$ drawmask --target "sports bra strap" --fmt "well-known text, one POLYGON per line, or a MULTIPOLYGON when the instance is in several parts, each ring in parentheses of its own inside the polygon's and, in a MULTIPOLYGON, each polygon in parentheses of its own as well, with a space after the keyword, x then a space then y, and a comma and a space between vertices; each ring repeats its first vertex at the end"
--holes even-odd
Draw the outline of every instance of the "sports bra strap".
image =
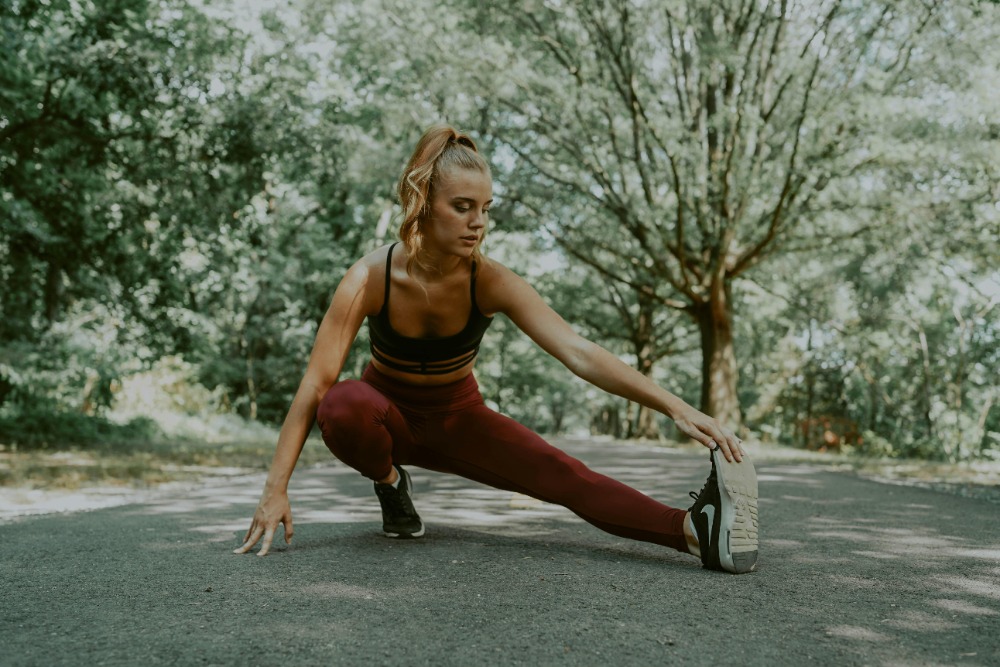
POLYGON ((395 241, 390 247, 388 251, 386 263, 385 274, 384 299, 384 304, 383 308, 387 308, 388 304, 391 278, 391 266, 392 254, 394 247, 399 243, 395 241))
POLYGON ((478 310, 478 307, 476 301, 476 282, 477 266, 474 259, 471 266, 471 278, 470 285, 471 302, 473 309, 478 310))

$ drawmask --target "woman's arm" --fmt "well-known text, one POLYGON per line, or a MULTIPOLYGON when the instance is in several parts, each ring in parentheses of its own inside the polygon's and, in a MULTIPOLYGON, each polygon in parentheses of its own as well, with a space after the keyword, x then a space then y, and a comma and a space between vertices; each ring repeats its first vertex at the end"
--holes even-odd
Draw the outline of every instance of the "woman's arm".
POLYGON ((479 299, 481 304, 489 312, 502 312, 536 343, 581 378, 604 390, 660 412, 673 419, 680 430, 710 448, 718 444, 727 460, 741 461, 744 453, 735 435, 713 418, 698 411, 598 345, 579 336, 538 294, 524 279, 496 262, 492 262, 479 299))
POLYGON ((243 543, 234 553, 246 553, 263 537, 259 557, 267 554, 279 523, 284 525, 286 544, 293 536, 292 517, 287 495, 287 486, 308 435, 313 425, 318 405, 329 388, 337 381, 350 348, 371 305, 367 296, 373 291, 368 289, 369 268, 365 260, 361 260, 350 269, 337 287, 329 307, 320 325, 307 367, 280 431, 276 449, 260 501, 243 543))

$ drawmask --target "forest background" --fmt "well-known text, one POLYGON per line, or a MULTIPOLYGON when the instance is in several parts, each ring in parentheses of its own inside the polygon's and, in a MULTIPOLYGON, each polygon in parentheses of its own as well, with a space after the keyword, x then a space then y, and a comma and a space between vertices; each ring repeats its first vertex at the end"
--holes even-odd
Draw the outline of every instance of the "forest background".
MULTIPOLYGON (((1000 177, 1000 14, 994 2, 914 0, 538 0, 515 3, 462 0, 294 0, 277 8, 255 0, 0 0, 0 441, 6 450, 217 441, 272 436, 294 394, 320 321, 340 277, 359 256, 394 239, 399 214, 392 191, 409 151, 427 125, 445 121, 471 132, 493 164, 496 197, 485 252, 524 274, 572 325, 675 393, 758 439, 808 448, 949 461, 1000 459, 1000 177)), ((539 431, 653 438, 675 437, 668 420, 582 384, 499 316, 482 347, 476 375, 490 404, 539 431)), ((345 375, 356 376, 368 360, 364 329, 347 360, 345 375)))

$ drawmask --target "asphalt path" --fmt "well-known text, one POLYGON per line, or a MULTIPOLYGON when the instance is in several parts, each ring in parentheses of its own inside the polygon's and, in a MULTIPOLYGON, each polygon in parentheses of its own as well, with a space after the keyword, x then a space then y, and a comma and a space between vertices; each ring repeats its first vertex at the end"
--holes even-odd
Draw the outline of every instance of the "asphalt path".
MULTIPOLYGON (((263 476, 237 478, 134 505, 70 514, 23 518, 0 526, 0 665, 657 665, 802 665, 1000 665, 1000 510, 996 504, 922 489, 880 484, 808 464, 762 463, 757 464, 760 483, 761 553, 757 572, 740 576, 704 571, 697 560, 668 549, 604 534, 564 509, 417 468, 410 469, 428 534, 420 540, 398 541, 381 537, 379 508, 369 482, 340 464, 295 472, 290 492, 297 533, 289 548, 281 540, 267 558, 233 555, 258 499, 263 476)), ((556 442, 595 468, 674 506, 688 506, 687 491, 700 489, 709 468, 707 451, 587 441, 556 442)))

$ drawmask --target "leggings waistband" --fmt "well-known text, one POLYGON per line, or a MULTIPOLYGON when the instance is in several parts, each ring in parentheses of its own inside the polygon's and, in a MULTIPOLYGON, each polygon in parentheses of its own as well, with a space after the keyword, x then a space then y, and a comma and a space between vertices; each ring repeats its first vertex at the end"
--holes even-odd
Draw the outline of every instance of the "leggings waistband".
POLYGON ((450 411, 483 404, 483 399, 476 380, 471 372, 465 377, 455 381, 439 385, 418 385, 410 384, 384 374, 369 363, 360 379, 378 390, 393 402, 424 411, 429 412, 450 411))

